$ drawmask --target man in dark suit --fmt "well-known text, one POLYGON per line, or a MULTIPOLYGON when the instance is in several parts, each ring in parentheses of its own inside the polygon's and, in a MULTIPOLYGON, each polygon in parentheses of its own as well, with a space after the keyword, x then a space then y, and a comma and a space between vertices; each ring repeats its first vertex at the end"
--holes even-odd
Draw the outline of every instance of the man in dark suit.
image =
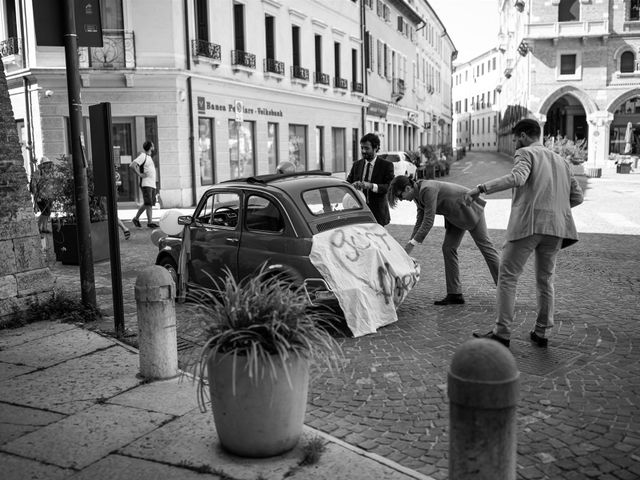
POLYGON ((362 190, 365 195, 367 204, 374 215, 378 223, 383 226, 389 224, 390 220, 389 207, 386 194, 390 183, 394 176, 394 171, 393 164, 389 161, 376 157, 380 147, 380 141, 377 135, 372 133, 368 133, 361 138, 360 143, 361 153, 363 158, 353 163, 351 170, 347 177, 347 181, 353 184, 355 188, 362 190))

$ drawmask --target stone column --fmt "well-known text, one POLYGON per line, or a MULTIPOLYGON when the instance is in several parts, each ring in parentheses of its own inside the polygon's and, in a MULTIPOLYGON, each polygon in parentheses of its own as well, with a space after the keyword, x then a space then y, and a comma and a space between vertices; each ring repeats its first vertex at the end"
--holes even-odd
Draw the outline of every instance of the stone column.
POLYGON ((7 320, 14 310, 25 310, 30 304, 50 299, 53 294, 53 277, 47 265, 28 187, 28 181, 24 166, 3 63, 0 58, 0 143, 0 217, 0 323, 7 320))

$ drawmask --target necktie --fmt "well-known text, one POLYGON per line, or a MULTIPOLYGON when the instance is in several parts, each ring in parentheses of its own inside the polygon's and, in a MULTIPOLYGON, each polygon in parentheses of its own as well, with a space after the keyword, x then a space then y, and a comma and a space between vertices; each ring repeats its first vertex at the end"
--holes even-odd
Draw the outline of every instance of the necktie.
POLYGON ((371 166, 371 162, 369 161, 367 161, 367 163, 364 176, 363 177, 363 181, 370 181, 371 166))

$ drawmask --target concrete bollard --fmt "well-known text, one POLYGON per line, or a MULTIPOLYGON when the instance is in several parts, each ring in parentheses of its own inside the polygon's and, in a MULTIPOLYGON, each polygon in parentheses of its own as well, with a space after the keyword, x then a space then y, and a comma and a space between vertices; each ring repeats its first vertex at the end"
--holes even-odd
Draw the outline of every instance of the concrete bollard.
POLYGON ((460 346, 453 357, 448 375, 448 393, 450 405, 449 476, 450 480, 515 480, 517 447, 516 428, 516 407, 519 396, 519 372, 514 358, 509 350, 494 340, 484 339, 472 339, 460 346))
POLYGON ((140 372, 140 376, 149 380, 170 378, 178 375, 177 339, 175 305, 175 299, 176 287, 170 274, 165 268, 155 265, 146 268, 137 276, 135 287, 135 295, 137 307, 140 372))

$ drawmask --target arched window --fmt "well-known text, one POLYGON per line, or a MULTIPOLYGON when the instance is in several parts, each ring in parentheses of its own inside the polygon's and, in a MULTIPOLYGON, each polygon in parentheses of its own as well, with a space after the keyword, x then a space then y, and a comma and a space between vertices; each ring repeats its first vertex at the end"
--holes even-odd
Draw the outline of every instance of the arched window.
POLYGON ((635 71, 635 56, 633 52, 629 51, 622 52, 620 59, 620 73, 630 73, 635 71))
POLYGON ((558 22, 562 22, 575 21, 579 20, 580 13, 580 9, 579 0, 561 0, 558 7, 558 22))

